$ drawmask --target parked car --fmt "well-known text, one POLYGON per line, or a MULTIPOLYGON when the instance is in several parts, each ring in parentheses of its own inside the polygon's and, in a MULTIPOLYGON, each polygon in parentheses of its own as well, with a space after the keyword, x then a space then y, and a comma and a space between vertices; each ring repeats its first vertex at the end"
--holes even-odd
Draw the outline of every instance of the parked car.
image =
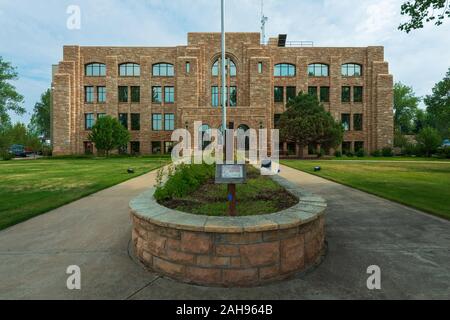
POLYGON ((450 139, 445 139, 443 142, 442 147, 446 148, 444 147, 450 147, 450 139))
POLYGON ((22 145, 12 145, 9 152, 16 157, 23 157, 23 158, 27 157, 27 154, 24 146, 22 145))

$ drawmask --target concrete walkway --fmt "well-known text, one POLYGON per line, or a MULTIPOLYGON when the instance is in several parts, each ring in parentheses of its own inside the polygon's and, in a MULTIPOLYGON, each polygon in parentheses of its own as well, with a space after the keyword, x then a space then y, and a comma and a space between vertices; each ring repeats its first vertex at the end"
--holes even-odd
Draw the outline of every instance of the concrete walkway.
POLYGON ((450 298, 450 222, 433 217, 395 203, 282 166, 282 176, 326 198, 329 202, 327 221, 327 237, 329 244, 329 252, 323 263, 313 272, 291 280, 259 288, 233 289, 199 287, 183 284, 146 272, 128 254, 131 231, 128 209, 128 201, 154 184, 155 173, 151 173, 88 197, 21 224, 0 232, 0 299, 341 299, 421 299, 425 298, 446 299, 450 298), (82 272, 82 291, 69 291, 66 287, 66 268, 70 265, 79 265, 82 272), (366 286, 367 275, 366 270, 369 265, 379 265, 382 272, 382 291, 369 291, 366 286))

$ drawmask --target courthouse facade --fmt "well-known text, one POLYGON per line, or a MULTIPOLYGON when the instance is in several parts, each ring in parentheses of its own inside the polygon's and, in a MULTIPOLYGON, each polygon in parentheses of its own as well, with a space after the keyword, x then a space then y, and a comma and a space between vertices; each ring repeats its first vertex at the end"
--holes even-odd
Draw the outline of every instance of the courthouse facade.
MULTIPOLYGON (((132 137, 129 145, 122 148, 121 152, 150 154, 170 152, 172 147, 171 136, 174 129, 185 128, 193 131, 194 121, 201 121, 204 129, 221 127, 220 33, 188 33, 188 45, 171 47, 94 47, 64 46, 63 60, 53 67, 52 100, 52 136, 54 155, 80 154, 94 152, 96 147, 88 140, 90 130, 98 118, 107 115, 115 117, 130 131, 132 137)), ((298 46, 286 42, 284 37, 273 38, 266 44, 261 44, 260 33, 227 33, 227 85, 228 125, 232 128, 276 128, 279 117, 285 109, 286 102, 301 91, 315 95, 332 115, 343 124, 345 131, 344 141, 341 147, 344 152, 352 152, 362 149, 369 152, 393 145, 393 78, 384 57, 384 47, 328 47, 298 46)), ((291 142, 281 142, 281 150, 286 154, 313 153, 317 151, 316 145, 302 151, 291 142)))

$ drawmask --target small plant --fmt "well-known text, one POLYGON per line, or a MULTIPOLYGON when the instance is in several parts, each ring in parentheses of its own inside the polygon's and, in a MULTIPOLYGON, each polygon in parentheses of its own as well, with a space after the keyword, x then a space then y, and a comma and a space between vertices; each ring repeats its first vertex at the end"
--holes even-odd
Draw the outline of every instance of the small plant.
POLYGON ((354 157, 354 153, 350 151, 348 151, 347 153, 346 151, 346 156, 350 158, 353 158, 354 157))
POLYGON ((356 156, 360 158, 365 157, 366 155, 365 151, 363 150, 365 149, 360 149, 356 152, 356 156))
POLYGON ((325 150, 321 149, 320 148, 319 152, 317 152, 318 159, 319 158, 323 158, 325 155, 325 150))
POLYGON ((12 154, 6 151, 0 154, 0 159, 4 161, 9 161, 13 159, 15 157, 12 154))
POLYGON ((441 158, 445 158, 450 159, 450 147, 443 147, 438 149, 438 156, 441 158))
POLYGON ((340 151, 336 151, 335 154, 336 159, 337 158, 341 158, 342 156, 342 152, 340 151))
POLYGON ((374 151, 373 151, 371 155, 374 157, 381 157, 382 153, 380 150, 376 150, 374 151))
POLYGON ((156 183, 155 187, 160 188, 161 188, 163 183, 165 170, 164 167, 161 167, 161 168, 157 170, 156 179, 156 183))

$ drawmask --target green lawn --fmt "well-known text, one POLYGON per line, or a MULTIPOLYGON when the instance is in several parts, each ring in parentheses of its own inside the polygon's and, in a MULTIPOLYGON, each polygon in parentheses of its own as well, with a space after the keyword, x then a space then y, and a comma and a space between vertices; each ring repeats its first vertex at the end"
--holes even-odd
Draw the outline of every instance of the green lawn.
POLYGON ((445 218, 450 220, 450 163, 436 163, 432 161, 420 163, 413 163, 406 161, 385 162, 363 161, 317 161, 283 160, 281 164, 313 174, 395 201, 445 218), (314 173, 314 166, 322 166, 322 171, 314 173))
POLYGON ((48 211, 88 195, 151 171, 168 162, 169 158, 157 157, 142 158, 81 159, 60 159, 28 160, 0 162, 0 230, 21 222, 48 211), (135 174, 126 173, 128 168, 134 168, 135 174))

